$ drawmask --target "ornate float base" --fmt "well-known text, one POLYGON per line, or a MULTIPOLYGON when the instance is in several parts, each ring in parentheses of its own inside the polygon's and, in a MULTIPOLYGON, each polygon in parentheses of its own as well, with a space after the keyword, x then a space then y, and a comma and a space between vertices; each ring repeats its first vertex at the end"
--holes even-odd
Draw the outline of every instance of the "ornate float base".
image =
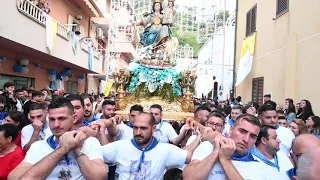
POLYGON ((116 112, 117 114, 121 114, 125 119, 128 119, 128 115, 130 111, 131 106, 138 104, 142 106, 143 106, 145 112, 149 112, 150 106, 154 104, 158 104, 162 106, 163 110, 163 120, 173 120, 183 122, 186 118, 191 117, 193 117, 193 113, 185 112, 184 112, 182 108, 182 104, 178 101, 175 101, 170 103, 164 100, 163 101, 160 97, 154 96, 156 97, 152 97, 149 99, 144 98, 134 99, 130 99, 130 101, 127 101, 127 104, 125 108, 116 112))

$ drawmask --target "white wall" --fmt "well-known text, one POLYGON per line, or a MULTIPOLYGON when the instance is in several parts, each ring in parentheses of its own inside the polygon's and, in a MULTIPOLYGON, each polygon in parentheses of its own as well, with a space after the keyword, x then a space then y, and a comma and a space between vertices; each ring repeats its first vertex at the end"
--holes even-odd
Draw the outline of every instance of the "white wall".
POLYGON ((223 83, 223 95, 218 98, 223 100, 229 97, 229 90, 232 86, 233 76, 233 70, 234 48, 234 27, 226 27, 225 32, 225 43, 223 47, 224 38, 222 30, 216 33, 213 38, 208 39, 203 48, 200 50, 198 58, 197 72, 198 78, 196 83, 196 87, 197 97, 201 97, 202 93, 209 92, 213 87, 214 82, 218 82, 219 87, 223 83), (211 57, 213 57, 213 62, 209 65, 202 64, 211 57), (213 81, 212 77, 216 75, 216 79, 217 80, 213 81), (205 74, 205 70, 208 70, 208 74, 205 74), (199 70, 202 69, 202 72, 199 70))

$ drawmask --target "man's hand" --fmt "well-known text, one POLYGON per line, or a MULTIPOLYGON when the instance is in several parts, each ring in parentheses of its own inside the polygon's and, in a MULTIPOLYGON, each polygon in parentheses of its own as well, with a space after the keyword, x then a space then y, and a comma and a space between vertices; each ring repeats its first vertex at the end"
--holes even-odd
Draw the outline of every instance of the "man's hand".
POLYGON ((210 127, 206 127, 202 130, 202 134, 205 135, 213 132, 213 129, 210 127))
POLYGON ((59 137, 59 146, 60 148, 64 148, 68 150, 68 151, 76 146, 77 142, 77 140, 80 138, 77 139, 76 137, 77 131, 74 130, 74 131, 65 132, 62 136, 59 137))
POLYGON ((82 127, 77 130, 80 131, 84 133, 87 137, 96 137, 98 132, 99 131, 95 130, 90 126, 84 126, 86 127, 82 127))
POLYGON ((246 112, 249 114, 254 115, 256 115, 256 111, 255 107, 252 107, 248 108, 246 112))
POLYGON ((43 123, 41 121, 37 120, 33 121, 32 125, 34 129, 34 131, 39 132, 42 130, 43 123))
POLYGON ((87 138, 86 134, 80 131, 77 131, 76 133, 75 140, 76 138, 76 143, 74 148, 72 149, 76 152, 77 152, 81 151, 82 147, 84 143, 84 142, 87 138))
POLYGON ((220 144, 220 148, 221 148, 219 152, 219 159, 224 160, 231 160, 231 155, 235 152, 236 148, 235 141, 230 138, 223 138, 222 140, 221 138, 220 144))
POLYGON ((105 125, 104 121, 99 120, 97 121, 96 121, 94 125, 98 125, 99 127, 98 131, 97 132, 105 134, 106 124, 105 125))

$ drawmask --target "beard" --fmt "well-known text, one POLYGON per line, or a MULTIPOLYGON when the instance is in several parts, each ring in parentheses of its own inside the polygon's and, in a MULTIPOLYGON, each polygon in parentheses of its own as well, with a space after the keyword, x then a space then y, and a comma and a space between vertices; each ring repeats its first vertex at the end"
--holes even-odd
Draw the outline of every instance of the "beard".
POLYGON ((92 112, 90 111, 85 111, 84 113, 84 117, 90 117, 92 114, 92 112))
POLYGON ((144 137, 140 135, 135 135, 137 136, 134 136, 136 143, 141 146, 142 145, 148 144, 151 140, 152 139, 152 135, 145 137, 144 137))

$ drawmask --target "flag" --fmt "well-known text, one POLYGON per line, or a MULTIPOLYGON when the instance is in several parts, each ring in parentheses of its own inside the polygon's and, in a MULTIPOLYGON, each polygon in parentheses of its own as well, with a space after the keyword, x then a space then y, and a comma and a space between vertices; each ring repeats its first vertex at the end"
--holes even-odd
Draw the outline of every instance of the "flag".
POLYGON ((49 54, 52 55, 54 51, 56 43, 57 29, 57 21, 53 19, 52 18, 52 17, 46 14, 46 35, 47 47, 49 50, 49 54))
POLYGON ((92 70, 93 70, 93 58, 94 54, 93 50, 94 52, 94 47, 93 47, 90 45, 92 44, 88 45, 89 51, 89 61, 88 59, 89 63, 89 69, 92 70))
POLYGON ((112 82, 107 82, 106 85, 104 92, 104 95, 107 96, 109 95, 111 88, 113 84, 112 82))
POLYGON ((237 74, 237 80, 235 86, 238 86, 245 78, 250 72, 252 68, 254 51, 255 50, 254 46, 255 46, 256 33, 253 34, 253 35, 245 40, 244 40, 241 52, 240 61, 237 74))

